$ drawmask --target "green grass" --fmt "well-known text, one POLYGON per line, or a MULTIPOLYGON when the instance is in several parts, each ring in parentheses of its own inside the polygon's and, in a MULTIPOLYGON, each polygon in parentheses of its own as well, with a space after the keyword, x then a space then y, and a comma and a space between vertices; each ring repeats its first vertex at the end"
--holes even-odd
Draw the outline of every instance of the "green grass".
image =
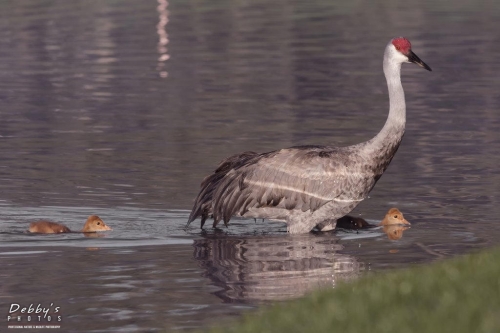
POLYGON ((301 299, 268 307, 247 315, 243 319, 231 326, 211 328, 210 332, 271 332, 275 333, 284 332, 330 332, 371 332, 397 333, 414 332, 500 332, 500 250, 497 249, 428 265, 393 272, 370 275, 351 283, 342 283, 336 289, 320 290, 301 299))

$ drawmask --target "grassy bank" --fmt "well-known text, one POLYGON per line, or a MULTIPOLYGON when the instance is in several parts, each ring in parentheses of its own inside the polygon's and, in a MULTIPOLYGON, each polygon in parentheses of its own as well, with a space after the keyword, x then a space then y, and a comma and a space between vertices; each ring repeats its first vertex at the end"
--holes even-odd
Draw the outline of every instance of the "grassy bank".
POLYGON ((400 333, 409 332, 500 332, 500 250, 496 249, 481 253, 459 257, 455 259, 423 266, 365 277, 354 282, 341 284, 338 288, 318 291, 302 299, 269 307, 245 316, 241 321, 229 327, 213 329, 209 332, 271 332, 275 333, 284 332, 357 332, 396 332, 400 333))

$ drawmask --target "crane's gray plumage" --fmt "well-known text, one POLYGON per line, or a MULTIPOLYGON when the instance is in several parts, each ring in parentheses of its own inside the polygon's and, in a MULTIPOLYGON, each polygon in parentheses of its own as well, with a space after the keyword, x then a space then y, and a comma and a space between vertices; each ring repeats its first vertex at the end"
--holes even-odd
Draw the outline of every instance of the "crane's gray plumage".
POLYGON ((264 153, 246 152, 234 155, 222 161, 214 173, 204 179, 189 218, 188 224, 201 216, 201 228, 209 216, 214 218, 214 227, 222 220, 226 225, 232 216, 238 216, 284 220, 287 224, 287 230, 291 233, 305 233, 318 225, 320 230, 330 230, 335 227, 335 221, 348 213, 366 197, 388 166, 395 154, 403 137, 405 126, 405 101, 400 79, 400 68, 402 62, 414 62, 425 68, 431 70, 411 50, 409 42, 403 38, 396 38, 389 43, 384 54, 384 70, 389 88, 390 106, 389 116, 385 125, 378 135, 366 142, 347 147, 313 146, 300 146, 264 153))

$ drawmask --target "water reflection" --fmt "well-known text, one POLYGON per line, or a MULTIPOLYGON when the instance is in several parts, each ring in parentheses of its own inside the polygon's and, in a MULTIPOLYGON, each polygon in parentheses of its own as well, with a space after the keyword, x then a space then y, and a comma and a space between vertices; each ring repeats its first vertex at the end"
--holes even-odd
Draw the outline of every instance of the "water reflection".
POLYGON ((402 238, 404 231, 410 229, 410 227, 403 225, 377 226, 373 226, 365 228, 338 229, 337 231, 333 231, 343 240, 351 240, 375 238, 384 238, 384 234, 390 240, 398 240, 402 238))
POLYGON ((157 48, 159 55, 157 67, 160 77, 164 78, 168 76, 168 73, 165 68, 165 63, 170 57, 167 52, 167 45, 169 41, 168 36, 166 29, 166 26, 168 22, 168 15, 169 13, 167 9, 168 5, 168 0, 158 0, 158 5, 157 10, 159 14, 159 21, 157 25, 157 32, 159 40, 157 48))
POLYGON ((358 276, 363 267, 354 257, 338 253, 343 247, 338 244, 339 239, 330 233, 326 235, 309 234, 305 235, 267 236, 254 236, 244 237, 212 235, 207 235, 203 238, 194 241, 194 258, 198 260, 205 271, 204 276, 209 278, 216 285, 224 289, 214 293, 226 302, 257 302, 273 300, 281 300, 299 297, 311 290, 321 287, 333 287, 337 281, 351 279, 358 276))
POLYGON ((397 240, 403 237, 403 232, 408 229, 409 229, 409 227, 402 225, 389 225, 387 226, 383 226, 383 231, 385 232, 389 239, 393 240, 397 240))

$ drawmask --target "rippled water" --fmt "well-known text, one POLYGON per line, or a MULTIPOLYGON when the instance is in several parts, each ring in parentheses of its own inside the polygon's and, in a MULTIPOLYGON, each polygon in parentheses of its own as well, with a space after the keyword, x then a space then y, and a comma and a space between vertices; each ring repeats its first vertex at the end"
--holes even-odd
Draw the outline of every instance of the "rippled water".
POLYGON ((12 0, 0 2, 0 280, 1 331, 11 323, 6 320, 11 304, 60 306, 64 332, 126 332, 192 329, 226 321, 261 304, 297 297, 317 287, 330 287, 363 274, 436 260, 499 244, 500 124, 500 39, 498 31, 500 4, 485 1, 423 2, 390 1, 379 4, 366 1, 166 1, 52 1, 22 2, 12 0), (227 229, 199 231, 196 221, 188 230, 183 229, 201 180, 227 155, 249 150, 262 152, 299 144, 355 144, 375 135, 387 118, 387 89, 380 65, 386 41, 399 34, 410 38, 415 53, 434 69, 429 73, 413 65, 403 65, 403 83, 407 99, 408 127, 396 157, 369 197, 352 212, 376 224, 390 207, 398 207, 412 224, 409 230, 376 229, 290 236, 281 224, 235 218, 227 229), (91 238, 79 233, 60 235, 33 235, 25 232, 30 221, 43 218, 59 221, 78 231, 89 214, 97 214, 114 229, 91 238))

